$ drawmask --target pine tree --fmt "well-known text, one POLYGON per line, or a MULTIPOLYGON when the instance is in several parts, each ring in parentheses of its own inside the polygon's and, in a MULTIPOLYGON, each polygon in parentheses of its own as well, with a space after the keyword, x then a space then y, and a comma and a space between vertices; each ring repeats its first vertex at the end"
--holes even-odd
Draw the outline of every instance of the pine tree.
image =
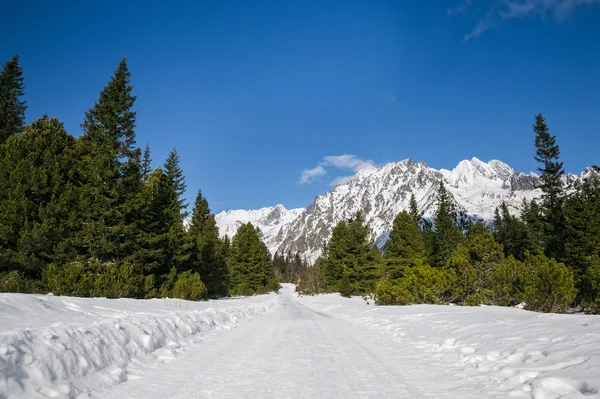
POLYGON ((148 144, 146 144, 143 154, 142 162, 141 165, 142 180, 146 183, 152 171, 151 166, 150 149, 148 144))
POLYGON ((25 125, 25 118, 26 102, 20 98, 24 95, 24 84, 22 74, 22 69, 19 65, 19 55, 15 54, 12 59, 3 65, 3 69, 0 75, 0 145, 4 143, 10 137, 19 134, 23 129, 25 125))
POLYGON ((368 226, 365 222, 362 213, 358 212, 354 217, 347 221, 342 221, 336 225, 326 249, 326 255, 324 263, 324 280, 329 289, 340 291, 343 279, 348 278, 349 286, 344 286, 344 290, 351 289, 353 293, 363 293, 372 290, 376 281, 380 276, 380 269, 378 265, 378 255, 372 252, 374 244, 370 238, 370 231, 368 226))
POLYGON ((411 193, 411 196, 409 204, 409 214, 411 218, 418 228, 419 226, 420 228, 423 215, 423 213, 418 211, 418 206, 414 193, 411 193))
POLYGON ((232 239, 229 254, 228 265, 230 273, 230 282, 231 288, 230 292, 234 295, 250 295, 268 291, 269 280, 273 279, 271 259, 268 250, 265 245, 260 239, 259 231, 250 223, 246 223, 239 227, 237 233, 232 239))
POLYGON ((565 201, 564 210, 566 228, 565 241, 565 250, 564 263, 574 271, 576 285, 579 292, 578 297, 585 302, 590 303, 600 297, 600 291, 594 288, 590 273, 600 256, 600 177, 592 177, 588 179, 565 201))
POLYGON ((141 190, 140 151, 135 146, 135 127, 136 113, 132 110, 136 97, 131 94, 130 73, 123 57, 108 84, 100 94, 98 102, 86 112, 82 126, 84 133, 78 141, 81 156, 80 177, 83 189, 79 206, 82 225, 74 242, 82 260, 95 259, 102 263, 116 261, 132 254, 135 246, 135 238, 139 235, 137 224, 139 194, 141 190))
POLYGON ((227 269, 226 260, 219 248, 221 244, 214 216, 209 209, 208 202, 203 196, 199 189, 196 199, 188 232, 188 238, 191 243, 191 247, 189 263, 192 269, 199 273, 208 290, 208 296, 212 298, 222 297, 227 295, 227 269))
POLYGON ((43 269, 50 263, 55 262, 63 263, 71 260, 69 240, 71 231, 79 222, 77 214, 73 212, 78 199, 77 192, 71 179, 75 169, 74 138, 65 131, 63 124, 54 118, 44 117, 33 122, 20 135, 10 137, 3 147, 3 155, 0 159, 0 191, 2 195, 0 199, 0 270, 17 270, 30 277, 39 278, 43 269))
POLYGON ((535 249, 529 243, 526 225, 516 217, 510 214, 508 207, 504 201, 500 207, 495 210, 494 233, 494 237, 497 242, 503 245, 505 256, 513 256, 520 261, 524 260, 526 251, 535 249))
POLYGON ((543 192, 542 201, 542 205, 544 212, 546 227, 546 252, 549 257, 559 258, 563 255, 564 251, 563 237, 564 233, 564 222, 562 212, 562 208, 564 193, 563 177, 564 175, 563 163, 558 161, 560 153, 559 147, 556 143, 556 137, 550 134, 544 118, 542 114, 538 114, 533 129, 536 135, 535 139, 536 155, 534 159, 541 164, 538 168, 540 172, 541 188, 543 192))
POLYGON ((179 163, 181 161, 176 148, 173 148, 169 154, 164 166, 165 171, 167 175, 167 178, 177 198, 178 208, 183 211, 182 216, 184 218, 188 216, 188 213, 184 211, 187 207, 186 200, 182 197, 186 189, 185 177, 179 163))
POLYGON ((424 262, 425 258, 425 247, 421 234, 413 216, 406 211, 401 211, 394 219, 393 226, 389 238, 384 248, 385 252, 386 266, 386 276, 391 279, 396 279, 401 277, 405 267, 409 267, 424 262))
POLYGON ((438 197, 438 207, 435 220, 435 228, 432 235, 431 262, 433 266, 440 267, 444 267, 457 246, 464 238, 461 231, 457 226, 455 216, 454 205, 451 198, 442 182, 440 182, 438 197))
POLYGON ((137 238, 138 250, 133 253, 129 259, 133 263, 141 266, 145 274, 160 276, 168 274, 172 267, 169 236, 171 224, 169 209, 172 203, 172 196, 166 174, 161 168, 157 168, 149 176, 140 195, 140 207, 139 222, 140 232, 137 238))

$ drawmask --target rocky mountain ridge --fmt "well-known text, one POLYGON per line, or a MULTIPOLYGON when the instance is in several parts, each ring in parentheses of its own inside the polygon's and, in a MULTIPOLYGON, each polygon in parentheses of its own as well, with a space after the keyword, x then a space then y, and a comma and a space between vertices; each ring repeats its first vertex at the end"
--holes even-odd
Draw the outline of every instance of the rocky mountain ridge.
MULTIPOLYGON (((262 230, 264 240, 271 252, 299 252, 310 261, 314 261, 320 254, 323 246, 330 237, 334 226, 340 221, 349 218, 359 210, 363 212, 378 245, 385 243, 394 218, 398 212, 408 208, 411 192, 415 195, 420 211, 427 217, 432 217, 436 209, 439 182, 443 180, 458 209, 471 217, 492 220, 495 209, 504 201, 517 213, 524 199, 529 200, 540 197, 539 176, 534 173, 527 174, 516 172, 508 165, 498 160, 492 160, 486 163, 476 158, 461 161, 453 170, 431 168, 423 162, 416 163, 410 159, 387 164, 379 168, 372 167, 359 172, 347 182, 338 185, 325 194, 317 196, 310 207, 288 210, 281 205, 257 210, 234 210, 217 214, 216 219, 221 235, 227 234, 231 237, 242 223, 251 222, 262 230)), ((567 174, 564 182, 572 188, 589 173, 596 173, 590 167, 580 175, 567 174)))

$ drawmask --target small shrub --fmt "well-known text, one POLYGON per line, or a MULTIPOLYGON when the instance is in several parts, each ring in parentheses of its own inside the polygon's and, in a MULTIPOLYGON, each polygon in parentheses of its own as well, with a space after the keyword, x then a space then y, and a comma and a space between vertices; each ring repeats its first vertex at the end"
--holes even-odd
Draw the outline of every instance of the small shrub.
POLYGON ((154 275, 147 275, 144 279, 143 286, 143 290, 146 299, 153 298, 157 297, 158 293, 156 288, 155 285, 155 280, 154 275))
POLYGON ((94 292, 94 277, 92 273, 87 270, 81 262, 72 262, 61 266, 54 264, 50 264, 47 268, 44 274, 44 279, 48 290, 56 295, 61 295, 87 297, 92 296, 94 292))
POLYGON ((376 305, 407 305, 413 302, 414 298, 410 291, 398 284, 395 284, 386 280, 377 284, 374 297, 376 305))
POLYGON ((573 272, 562 263, 557 262, 555 259, 550 259, 542 254, 534 255, 527 254, 525 263, 528 264, 531 273, 524 289, 524 300, 527 304, 528 309, 545 312, 556 312, 572 303, 575 298, 577 292, 574 285, 574 277, 573 272))
POLYGON ((172 298, 177 298, 194 301, 202 299, 207 299, 207 288, 201 280, 200 275, 196 272, 189 270, 182 273, 180 273, 173 287, 171 294, 172 298))
POLYGON ((0 275, 0 292, 25 293, 33 293, 37 291, 36 283, 35 282, 24 277, 17 271, 14 270, 7 273, 0 275))
POLYGON ((95 279, 95 296, 110 298, 133 298, 140 297, 142 289, 143 279, 142 275, 136 272, 134 266, 128 263, 117 264, 113 263, 108 263, 98 267, 97 273, 95 279))
POLYGON ((231 289, 231 295, 234 296, 250 296, 255 295, 255 291, 252 288, 246 281, 235 286, 231 289))

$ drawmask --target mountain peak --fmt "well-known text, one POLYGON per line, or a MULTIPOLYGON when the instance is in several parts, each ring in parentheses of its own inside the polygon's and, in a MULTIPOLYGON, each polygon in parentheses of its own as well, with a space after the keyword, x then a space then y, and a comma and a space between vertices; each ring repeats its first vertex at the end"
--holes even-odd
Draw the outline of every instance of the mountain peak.
MULTIPOLYGON (((539 177, 534 174, 517 173, 508 165, 498 160, 482 161, 474 156, 469 160, 463 160, 452 170, 441 169, 437 170, 427 166, 423 161, 416 163, 410 158, 376 167, 369 167, 360 171, 353 177, 324 194, 316 196, 314 202, 307 208, 287 210, 283 205, 254 211, 240 210, 220 213, 216 218, 221 234, 233 235, 241 223, 250 221, 262 230, 265 241, 271 252, 299 252, 310 261, 314 261, 331 235, 334 226, 340 221, 350 218, 358 211, 362 211, 377 243, 383 245, 391 228, 394 217, 402 210, 408 209, 411 194, 415 195, 419 209, 427 217, 432 217, 437 207, 437 197, 440 179, 444 181, 457 207, 471 217, 491 220, 495 209, 504 201, 513 209, 519 209, 523 199, 530 200, 540 196, 539 177)), ((575 185, 584 175, 570 177, 567 183, 575 185)))

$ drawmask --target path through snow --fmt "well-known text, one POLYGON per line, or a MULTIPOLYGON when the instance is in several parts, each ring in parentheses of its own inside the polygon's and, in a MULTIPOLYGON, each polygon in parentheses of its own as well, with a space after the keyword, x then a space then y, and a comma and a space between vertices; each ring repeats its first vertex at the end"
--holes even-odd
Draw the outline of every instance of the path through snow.
MULTIPOLYGON (((600 398, 600 316, 551 315, 499 307, 464 307, 421 305, 404 307, 376 307, 359 298, 345 299, 336 294, 299 298, 290 284, 277 295, 191 304, 191 309, 171 310, 161 308, 158 301, 115 301, 96 299, 49 298, 38 311, 30 304, 24 307, 0 294, 0 318, 8 316, 10 329, 0 326, 0 384, 0 397, 16 395, 27 397, 43 396, 120 399, 125 398, 334 398, 600 398), (68 355, 75 350, 86 365, 99 350, 97 341, 84 341, 87 352, 76 342, 90 332, 103 337, 107 361, 82 373, 81 364, 71 365, 72 376, 36 375, 30 371, 52 363, 45 357, 50 348, 63 348, 68 355), (73 314, 72 324, 48 326, 58 300, 65 306, 64 312, 73 314), (22 389, 15 388, 15 378, 10 380, 11 364, 20 364, 22 389), (18 316, 13 312, 23 307, 23 317, 33 325, 31 330, 18 329, 18 316), (122 314, 101 308, 120 303, 130 310, 122 314), (131 337, 129 341, 109 340, 122 329, 131 337), (152 338, 143 338, 139 331, 144 331, 152 338), (30 319, 37 311, 40 320, 30 319), (50 311, 42 313, 46 304, 50 311)), ((20 296, 24 301, 39 301, 40 296, 20 296)))

